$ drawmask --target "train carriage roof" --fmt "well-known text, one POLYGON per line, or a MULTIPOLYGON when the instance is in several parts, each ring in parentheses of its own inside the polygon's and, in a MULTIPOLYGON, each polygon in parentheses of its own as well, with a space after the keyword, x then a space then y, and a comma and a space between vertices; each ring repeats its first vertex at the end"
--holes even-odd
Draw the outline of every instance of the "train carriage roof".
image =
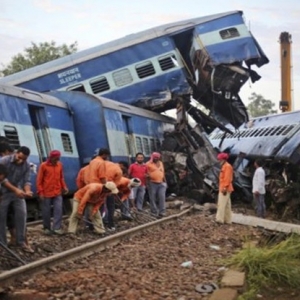
POLYGON ((151 28, 137 33, 131 34, 121 38, 72 54, 25 70, 5 77, 0 79, 0 83, 8 83, 12 85, 16 85, 30 80, 34 78, 40 77, 58 70, 64 69, 87 60, 90 60, 99 56, 107 54, 139 43, 163 36, 168 35, 182 31, 184 29, 188 29, 200 24, 215 20, 227 16, 234 14, 243 14, 243 11, 232 11, 228 12, 222 13, 212 15, 189 19, 171 23, 151 28))
POLYGON ((10 96, 16 97, 28 100, 58 107, 64 108, 68 108, 68 107, 66 103, 50 95, 37 92, 13 86, 0 84, 0 94, 4 94, 10 96))

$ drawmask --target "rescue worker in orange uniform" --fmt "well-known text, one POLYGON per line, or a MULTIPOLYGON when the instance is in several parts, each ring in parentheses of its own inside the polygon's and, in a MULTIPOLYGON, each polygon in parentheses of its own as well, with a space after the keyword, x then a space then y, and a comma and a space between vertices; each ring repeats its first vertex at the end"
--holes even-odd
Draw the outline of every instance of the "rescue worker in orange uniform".
POLYGON ((97 156, 93 159, 90 162, 88 166, 90 166, 85 170, 84 174, 86 174, 84 176, 86 184, 91 183, 102 183, 102 184, 106 183, 107 179, 106 178, 106 167, 105 162, 108 158, 110 155, 110 150, 101 148, 98 152, 97 156))
POLYGON ((119 191, 119 192, 118 196, 122 203, 121 206, 121 211, 123 219, 129 220, 133 220, 130 214, 129 201, 130 199, 131 203, 131 207, 135 208, 134 197, 130 198, 130 195, 132 195, 132 188, 137 187, 141 185, 141 180, 137 178, 134 178, 130 179, 126 177, 122 177, 117 187, 119 191))
POLYGON ((89 167, 89 165, 85 165, 87 166, 82 167, 79 171, 76 178, 76 185, 78 189, 80 189, 86 185, 85 179, 85 175, 89 167))
POLYGON ((63 164, 59 161, 61 154, 59 150, 54 150, 50 152, 47 161, 42 163, 39 168, 36 181, 37 187, 37 191, 41 202, 44 231, 45 234, 49 235, 53 233, 61 235, 63 232, 62 228, 63 202, 62 193, 65 194, 69 192, 64 179, 63 168, 63 164), (53 204, 53 227, 51 230, 51 204, 53 204))
POLYGON ((118 190, 114 182, 108 181, 104 184, 96 183, 92 183, 88 184, 79 190, 74 194, 73 205, 72 213, 70 217, 68 231, 70 233, 76 233, 78 222, 82 217, 85 209, 89 212, 91 222, 93 223, 95 232, 101 234, 105 232, 105 229, 103 225, 102 219, 99 213, 99 209, 106 199, 107 195, 112 194, 117 194, 118 190))
POLYGON ((221 167, 219 178, 219 182, 218 207, 216 217, 216 222, 218 223, 225 224, 223 223, 231 224, 232 213, 231 210, 231 194, 234 190, 232 185, 233 177, 233 169, 231 165, 227 161, 230 156, 226 153, 218 153, 217 159, 220 161, 221 167))
MULTIPOLYGON (((114 182, 117 186, 120 181, 122 177, 123 173, 121 168, 118 163, 114 163, 110 161, 105 161, 105 170, 106 170, 105 174, 106 180, 114 182)), ((104 220, 107 224, 109 230, 114 231, 115 229, 114 219, 115 205, 115 195, 108 195, 106 199, 106 202, 107 216, 105 216, 104 220)))
POLYGON ((146 164, 148 183, 148 189, 150 201, 151 213, 153 215, 160 218, 165 216, 165 204, 167 184, 166 182, 164 166, 161 160, 161 155, 157 152, 153 152, 150 159, 146 164), (158 209, 157 206, 157 201, 158 203, 158 209))

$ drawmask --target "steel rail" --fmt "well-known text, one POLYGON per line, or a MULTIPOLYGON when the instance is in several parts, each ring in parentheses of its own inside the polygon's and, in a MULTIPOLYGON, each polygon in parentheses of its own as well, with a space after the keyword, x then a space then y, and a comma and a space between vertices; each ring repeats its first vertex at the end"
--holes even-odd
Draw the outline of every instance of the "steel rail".
POLYGON ((82 257, 88 256, 95 253, 103 251, 108 247, 114 246, 120 243, 124 239, 132 236, 143 231, 162 224, 167 223, 174 220, 179 218, 190 212, 193 208, 190 208, 178 214, 173 215, 157 220, 123 231, 77 247, 54 255, 28 264, 8 271, 6 271, 0 274, 0 287, 5 287, 13 281, 17 279, 19 280, 21 276, 37 274, 42 272, 46 269, 67 261, 76 259, 82 257))

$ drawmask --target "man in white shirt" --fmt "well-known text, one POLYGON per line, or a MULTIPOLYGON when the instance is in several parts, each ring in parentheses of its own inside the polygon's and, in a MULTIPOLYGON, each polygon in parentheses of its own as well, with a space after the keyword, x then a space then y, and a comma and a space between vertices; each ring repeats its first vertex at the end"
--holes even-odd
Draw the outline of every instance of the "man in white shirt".
POLYGON ((263 218, 265 218, 266 211, 265 200, 265 192, 266 194, 265 187, 265 172, 263 168, 262 167, 262 161, 258 160, 254 161, 254 165, 256 169, 253 177, 252 186, 252 192, 253 194, 256 211, 257 216, 263 218))

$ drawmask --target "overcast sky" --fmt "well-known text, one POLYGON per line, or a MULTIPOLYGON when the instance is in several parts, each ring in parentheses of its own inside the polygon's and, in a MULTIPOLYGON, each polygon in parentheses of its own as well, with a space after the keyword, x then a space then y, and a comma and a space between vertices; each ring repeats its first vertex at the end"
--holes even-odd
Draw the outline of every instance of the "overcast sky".
POLYGON ((293 86, 294 90, 293 98, 296 109, 300 109, 300 50, 300 17, 300 0, 246 0, 234 1, 216 0, 210 1, 188 0, 109 0, 0 0, 0 38, 1 42, 0 53, 0 63, 7 64, 12 56, 22 52, 24 48, 30 46, 31 42, 39 43, 54 40, 59 44, 64 43, 70 44, 77 40, 80 50, 86 49, 126 35, 159 25, 175 21, 235 10, 242 10, 247 24, 270 60, 270 63, 256 70, 262 77, 260 81, 254 84, 246 83, 240 94, 245 104, 252 92, 260 94, 274 102, 277 110, 281 96, 280 69, 280 53, 279 36, 281 32, 286 31, 292 35, 292 44, 293 86))

